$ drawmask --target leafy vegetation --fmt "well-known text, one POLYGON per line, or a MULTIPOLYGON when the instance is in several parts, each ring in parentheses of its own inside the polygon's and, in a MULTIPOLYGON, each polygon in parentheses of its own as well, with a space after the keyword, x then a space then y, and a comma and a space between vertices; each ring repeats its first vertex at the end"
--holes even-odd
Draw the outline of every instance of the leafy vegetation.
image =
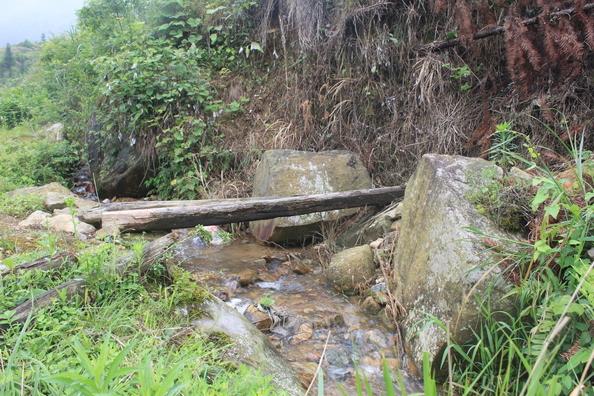
MULTIPOLYGON (((556 395, 583 394, 593 379, 592 362, 594 355, 592 324, 594 320, 593 299, 594 265, 592 221, 594 217, 594 163, 591 152, 583 148, 583 137, 581 142, 577 139, 567 148, 573 159, 572 169, 562 174, 555 173, 538 161, 526 160, 512 151, 505 151, 505 156, 530 168, 537 175, 531 179, 532 190, 523 189, 523 196, 529 195, 530 216, 520 223, 515 221, 514 226, 522 225, 528 240, 516 242, 509 240, 489 241, 487 246, 495 251, 501 260, 493 265, 503 268, 509 280, 516 284, 511 294, 517 303, 517 313, 511 314, 492 310, 489 299, 482 296, 483 322, 475 334, 477 340, 466 345, 451 344, 449 348, 453 366, 450 387, 456 394, 531 395, 556 395)), ((488 215, 494 216, 493 208, 514 208, 513 203, 500 201, 507 194, 505 181, 495 181, 487 185, 481 193, 490 205, 486 210, 488 215)), ((527 202, 520 205, 525 213, 527 202)))
POLYGON ((204 395, 274 395, 268 379, 245 367, 232 364, 222 359, 226 344, 192 333, 187 334, 183 331, 190 326, 190 317, 176 314, 174 308, 179 301, 195 297, 188 294, 187 281, 183 277, 167 287, 148 283, 134 275, 121 277, 110 272, 119 250, 115 244, 103 244, 79 253, 77 266, 46 273, 34 271, 0 278, 0 307, 4 327, 8 326, 0 343, 0 357, 4 367, 0 375, 0 392, 4 395, 20 394, 83 395, 110 394, 172 395, 181 394, 204 395), (85 295, 73 300, 64 298, 35 315, 35 321, 29 320, 23 325, 10 325, 11 308, 17 304, 74 277, 87 278, 88 286, 85 295))
POLYGON ((79 150, 72 144, 67 141, 54 142, 51 138, 40 133, 31 132, 28 127, 22 127, 12 131, 0 130, 0 138, 4 140, 0 148, 0 194, 19 187, 46 184, 52 182, 58 182, 64 185, 69 185, 74 171, 79 167, 80 159, 79 150))

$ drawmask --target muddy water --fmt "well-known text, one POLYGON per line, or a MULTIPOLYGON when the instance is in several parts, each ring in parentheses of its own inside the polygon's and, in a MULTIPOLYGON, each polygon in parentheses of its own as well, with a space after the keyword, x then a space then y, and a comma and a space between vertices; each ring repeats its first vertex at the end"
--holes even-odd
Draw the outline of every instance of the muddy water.
MULTIPOLYGON (((177 247, 176 258, 181 267, 191 272, 195 280, 207 284, 211 291, 241 312, 266 334, 280 353, 294 368, 305 387, 309 385, 322 355, 326 395, 355 394, 355 373, 356 367, 369 382, 377 395, 384 394, 381 367, 383 358, 393 370, 398 370, 399 365, 396 335, 383 325, 379 318, 364 313, 356 303, 336 293, 327 285, 319 264, 301 257, 301 252, 284 250, 261 245, 251 240, 239 240, 226 245, 205 246, 198 237, 188 240, 177 247)), ((420 391, 419 385, 401 370, 408 391, 420 391)))

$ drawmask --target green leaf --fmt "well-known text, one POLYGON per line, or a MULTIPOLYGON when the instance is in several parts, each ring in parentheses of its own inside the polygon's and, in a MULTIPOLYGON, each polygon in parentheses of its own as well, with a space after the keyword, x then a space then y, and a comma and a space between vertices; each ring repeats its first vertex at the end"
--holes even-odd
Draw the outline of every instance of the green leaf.
POLYGON ((218 34, 217 33, 213 33, 211 34, 210 35, 210 40, 211 44, 215 44, 217 40, 218 36, 218 34))
POLYGON ((545 211, 545 215, 549 215, 550 216, 554 219, 557 219, 560 209, 560 207, 559 203, 555 203, 546 207, 545 211))

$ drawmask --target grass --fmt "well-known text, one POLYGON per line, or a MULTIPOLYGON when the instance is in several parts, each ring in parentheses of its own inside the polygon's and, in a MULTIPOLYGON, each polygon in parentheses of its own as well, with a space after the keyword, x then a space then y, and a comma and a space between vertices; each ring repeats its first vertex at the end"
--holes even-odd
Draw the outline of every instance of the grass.
POLYGON ((20 126, 11 130, 0 130, 0 138, 3 142, 0 146, 0 194, 21 187, 45 184, 51 182, 58 182, 66 186, 70 184, 71 175, 77 168, 80 162, 78 150, 67 141, 54 142, 40 132, 35 132, 31 126, 20 126))
POLYGON ((10 325, 0 341, 0 394, 61 395, 65 394, 88 395, 104 394, 172 395, 182 394, 201 395, 276 395, 268 379, 251 369, 225 360, 223 355, 228 345, 219 339, 210 339, 193 332, 186 332, 193 317, 176 314, 175 307, 177 302, 188 297, 185 287, 178 285, 149 284, 135 275, 118 277, 109 270, 119 252, 114 244, 101 244, 79 255, 79 264, 65 271, 44 273, 36 272, 19 275, 8 275, 0 280, 0 312, 5 323, 10 323, 10 307, 73 277, 87 278, 88 288, 84 296, 72 300, 62 299, 35 315, 35 320, 22 325, 10 325))

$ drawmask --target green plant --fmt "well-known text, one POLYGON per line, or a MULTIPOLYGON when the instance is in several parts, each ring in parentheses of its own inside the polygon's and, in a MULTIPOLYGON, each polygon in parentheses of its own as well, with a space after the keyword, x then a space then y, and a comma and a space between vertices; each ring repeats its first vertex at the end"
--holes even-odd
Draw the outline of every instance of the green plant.
POLYGON ((29 194, 13 196, 9 196, 6 194, 0 194, 0 213, 21 218, 25 217, 37 210, 42 210, 44 207, 44 202, 41 196, 33 194, 29 194))
POLYGON ((265 294, 267 295, 262 296, 258 302, 259 305, 264 308, 267 309, 271 308, 275 303, 275 300, 269 294, 265 294))
POLYGON ((538 190, 530 194, 532 243, 507 241, 494 241, 502 263, 506 264, 506 271, 515 272, 517 281, 509 295, 515 299, 517 311, 513 315, 492 310, 489 299, 482 295, 479 303, 483 310, 482 322, 473 341, 463 345, 451 344, 449 348, 454 358, 451 386, 458 389, 462 394, 529 395, 564 395, 578 392, 594 379, 591 367, 593 355, 591 326, 594 315, 592 307, 593 262, 586 252, 593 246, 592 229, 594 189, 592 167, 592 154, 583 147, 583 136, 581 141, 573 140, 567 150, 572 156, 575 179, 571 184, 546 167, 533 161, 538 155, 527 160, 517 156, 513 158, 535 170, 540 176, 534 178, 533 184, 538 190))

